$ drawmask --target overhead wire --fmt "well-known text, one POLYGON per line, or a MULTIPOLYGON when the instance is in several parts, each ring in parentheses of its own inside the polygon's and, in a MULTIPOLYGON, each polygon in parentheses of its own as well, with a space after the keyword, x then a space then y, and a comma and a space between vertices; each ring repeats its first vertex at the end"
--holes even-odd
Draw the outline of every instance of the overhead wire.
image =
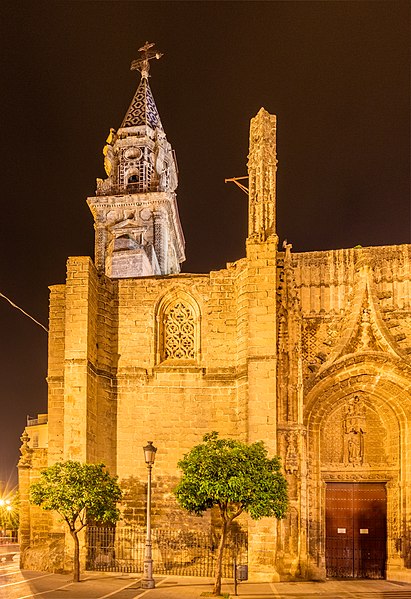
POLYGON ((0 291, 0 297, 2 297, 9 302, 12 306, 20 311, 26 316, 29 318, 46 331, 46 333, 49 333, 48 329, 41 323, 16 304, 6 296, 2 293, 0 291))

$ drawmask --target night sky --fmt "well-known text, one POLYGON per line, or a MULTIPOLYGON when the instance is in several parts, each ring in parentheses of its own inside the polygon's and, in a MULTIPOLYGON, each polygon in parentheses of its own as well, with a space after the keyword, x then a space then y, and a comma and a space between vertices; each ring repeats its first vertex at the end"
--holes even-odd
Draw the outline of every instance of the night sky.
MULTIPOLYGON (((45 325, 48 320, 48 285, 64 283, 67 256, 94 255, 93 221, 85 200, 95 192, 95 177, 104 177, 102 149, 110 127, 119 127, 138 84, 139 74, 128 69, 146 40, 154 42, 164 58, 152 63, 150 84, 168 138, 176 152, 179 169, 178 205, 186 241, 187 260, 182 272, 208 272, 244 256, 247 221, 247 196, 223 179, 246 174, 249 120, 262 107, 278 116, 278 231, 281 243, 286 236, 296 252, 357 246, 410 243, 410 67, 409 2, 388 1, 206 2, 38 1, 3 1, 0 10, 1 66, 1 210, 0 291, 45 325)), ((0 297, 1 361, 0 479, 15 484, 19 439, 28 416, 47 410, 47 333, 0 297)))

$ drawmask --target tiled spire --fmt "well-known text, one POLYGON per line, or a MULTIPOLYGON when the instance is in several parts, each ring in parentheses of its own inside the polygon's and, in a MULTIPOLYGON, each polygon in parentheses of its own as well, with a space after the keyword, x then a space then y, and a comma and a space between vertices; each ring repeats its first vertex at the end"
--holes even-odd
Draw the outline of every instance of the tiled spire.
POLYGON ((121 128, 130 127, 134 127, 144 125, 150 126, 153 130, 158 127, 163 129, 160 118, 147 78, 142 76, 140 83, 121 125, 121 128))
POLYGON ((161 58, 162 54, 152 49, 155 44, 147 42, 138 50, 141 54, 139 58, 133 61, 131 65, 131 70, 138 70, 141 74, 141 80, 130 106, 122 123, 120 128, 129 127, 133 127, 143 125, 149 125, 153 130, 158 127, 163 129, 159 115, 148 81, 150 65, 150 61, 154 58, 158 59, 161 58))

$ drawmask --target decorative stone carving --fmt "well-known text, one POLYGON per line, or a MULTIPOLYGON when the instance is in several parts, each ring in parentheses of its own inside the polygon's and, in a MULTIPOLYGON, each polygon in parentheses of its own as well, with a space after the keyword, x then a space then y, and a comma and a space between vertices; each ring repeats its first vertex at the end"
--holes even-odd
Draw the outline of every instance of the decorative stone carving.
POLYGON ((300 304, 295 282, 291 251, 292 247, 290 243, 284 242, 283 247, 285 251, 283 263, 277 273, 277 329, 278 333, 277 344, 278 355, 277 374, 279 383, 277 404, 278 408, 277 415, 280 422, 296 423, 302 400, 302 345, 301 332, 302 326, 300 304))
POLYGON ((31 461, 33 450, 30 448, 28 443, 30 439, 28 434, 25 430, 20 438, 22 444, 20 448, 21 457, 20 458, 18 464, 19 467, 31 467, 31 461))
POLYGON ((250 122, 250 148, 248 164, 249 180, 249 239, 254 239, 258 241, 263 241, 268 237, 275 234, 275 207, 276 185, 276 169, 277 165, 276 152, 276 115, 270 115, 265 109, 261 108, 257 115, 250 122))
POLYGON ((298 440, 298 436, 296 432, 289 432, 286 437, 287 446, 286 450, 286 454, 284 464, 284 468, 287 474, 296 474, 299 469, 299 461, 298 440))
POLYGON ((107 180, 98 179, 96 197, 87 199, 96 224, 95 262, 99 272, 105 269, 105 274, 112 278, 127 278, 178 273, 185 258, 184 249, 185 243, 179 218, 175 195, 178 182, 176 164, 173 150, 166 138, 148 81, 150 51, 144 45, 140 59, 134 61, 132 68, 141 71, 141 81, 120 128, 116 133, 112 128, 103 151, 107 180), (126 241, 121 248, 121 255, 117 255, 113 243, 113 225, 126 221, 134 229, 145 226, 148 232, 137 248, 125 230, 123 236, 126 241), (161 209, 161 223, 153 216, 161 209), (169 261, 168 256, 176 257, 169 261), (104 236, 101 231, 101 227, 105 232, 104 236))
POLYGON ((358 395, 356 395, 348 401, 344 409, 343 414, 344 446, 344 454, 343 459, 345 466, 350 464, 355 466, 362 465, 364 461, 364 438, 366 423, 366 407, 358 395))
POLYGON ((178 360, 191 360, 195 359, 195 325, 192 311, 190 307, 181 302, 178 302, 169 309, 164 318, 164 355, 165 359, 178 360))
POLYGON ((372 340, 372 337, 370 321, 370 312, 368 308, 363 308, 361 316, 360 330, 359 343, 359 350, 365 350, 370 349, 370 345, 372 340))
POLYGON ((344 481, 361 482, 361 481, 365 482, 377 480, 377 481, 384 480, 382 481, 390 480, 394 474, 387 472, 354 472, 330 472, 326 471, 328 472, 323 473, 322 477, 324 480, 337 481, 346 482, 344 481))
MULTIPOLYGON (((397 423, 392 419, 392 414, 379 403, 376 397, 366 395, 361 392, 345 394, 338 403, 330 406, 330 410, 321 421, 319 432, 321 440, 320 446, 322 467, 322 472, 347 472, 349 477, 354 470, 367 472, 394 469, 398 468, 398 460, 399 444, 397 423)), ((322 397, 322 402, 327 402, 326 393, 322 397)))
POLYGON ((401 548, 398 545, 398 540, 402 535, 401 527, 400 522, 398 516, 401 512, 400 508, 399 493, 399 486, 397 482, 392 480, 387 484, 390 500, 389 506, 391 514, 391 517, 389 521, 389 525, 391 529, 391 536, 392 540, 391 549, 391 553, 394 554, 401 548))

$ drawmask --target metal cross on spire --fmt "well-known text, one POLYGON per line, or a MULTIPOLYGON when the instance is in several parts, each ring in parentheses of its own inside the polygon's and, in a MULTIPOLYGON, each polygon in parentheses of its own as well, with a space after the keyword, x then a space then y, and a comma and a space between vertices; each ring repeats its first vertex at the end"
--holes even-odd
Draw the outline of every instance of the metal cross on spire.
POLYGON ((148 78, 150 66, 149 62, 152 58, 160 59, 164 54, 150 49, 156 44, 147 42, 137 51, 141 52, 140 58, 135 60, 131 63, 131 70, 138 70, 141 74, 142 78, 148 78))

